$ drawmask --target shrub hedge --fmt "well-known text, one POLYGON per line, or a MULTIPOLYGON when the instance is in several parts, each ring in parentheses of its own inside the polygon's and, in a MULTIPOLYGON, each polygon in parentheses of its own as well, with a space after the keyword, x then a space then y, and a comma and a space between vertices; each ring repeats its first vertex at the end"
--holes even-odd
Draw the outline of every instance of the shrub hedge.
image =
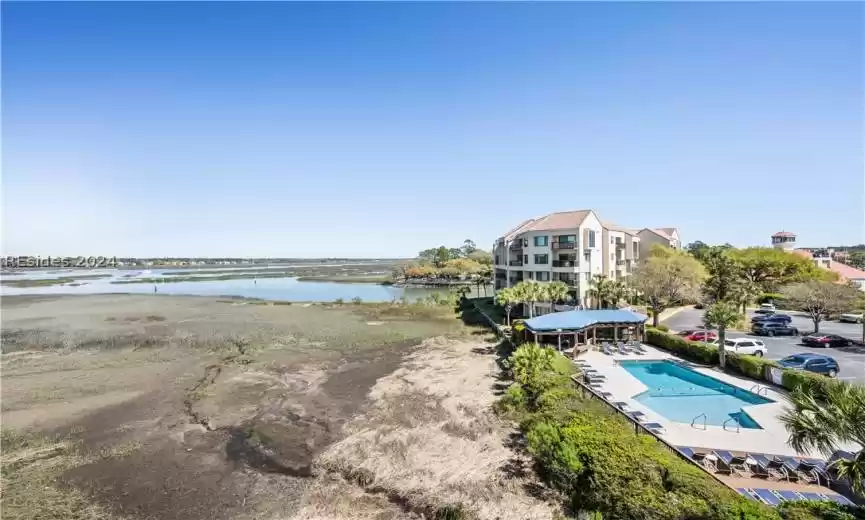
POLYGON ((688 360, 700 363, 712 365, 718 364, 718 353, 716 348, 703 343, 690 341, 683 338, 652 327, 646 327, 647 342, 652 345, 673 352, 678 356, 688 360))
POLYGON ((757 298, 757 303, 761 304, 768 303, 773 303, 777 305, 783 303, 785 299, 785 295, 778 293, 763 293, 757 298))

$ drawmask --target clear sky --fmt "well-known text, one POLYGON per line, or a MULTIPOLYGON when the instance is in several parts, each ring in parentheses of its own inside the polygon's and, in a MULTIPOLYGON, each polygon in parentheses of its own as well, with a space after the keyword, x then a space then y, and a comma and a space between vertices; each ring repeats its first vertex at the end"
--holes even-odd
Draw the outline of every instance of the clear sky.
POLYGON ((484 247, 523 219, 559 210, 593 208, 605 219, 630 227, 678 227, 685 242, 767 244, 773 231, 796 231, 802 246, 865 242, 863 27, 865 12, 861 3, 328 3, 179 3, 172 2, 2 3, 3 100, 2 250, 4 254, 266 256, 409 256, 426 247, 472 239, 484 247))

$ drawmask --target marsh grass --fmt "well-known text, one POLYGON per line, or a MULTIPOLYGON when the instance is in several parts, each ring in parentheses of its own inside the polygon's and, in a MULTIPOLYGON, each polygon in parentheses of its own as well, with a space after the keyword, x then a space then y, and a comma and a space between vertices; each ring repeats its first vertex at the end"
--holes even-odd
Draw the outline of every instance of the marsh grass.
POLYGON ((70 435, 63 437, 54 437, 32 432, 19 433, 4 428, 0 437, 0 447, 2 451, 2 494, 0 500, 4 519, 93 520, 106 520, 116 518, 113 514, 101 505, 93 501, 82 491, 63 482, 62 475, 70 469, 87 464, 112 459, 122 458, 140 449, 139 443, 127 443, 88 451, 70 435))

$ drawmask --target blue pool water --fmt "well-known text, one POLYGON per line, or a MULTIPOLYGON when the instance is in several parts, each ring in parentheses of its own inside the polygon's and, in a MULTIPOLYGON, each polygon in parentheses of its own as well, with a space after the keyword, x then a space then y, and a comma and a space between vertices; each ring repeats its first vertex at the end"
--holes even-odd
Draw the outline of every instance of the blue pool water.
MULTIPOLYGON (((695 417, 701 414, 706 413, 706 424, 720 426, 731 417, 738 419, 741 428, 761 429, 760 425, 743 411, 744 406, 767 404, 773 401, 707 376, 672 361, 622 361, 621 366, 637 379, 647 386, 648 390, 634 397, 635 400, 672 421, 690 424, 695 417)), ((726 425, 730 428, 735 428, 735 421, 731 421, 726 425)), ((696 423, 701 425, 703 421, 701 417, 696 423)))

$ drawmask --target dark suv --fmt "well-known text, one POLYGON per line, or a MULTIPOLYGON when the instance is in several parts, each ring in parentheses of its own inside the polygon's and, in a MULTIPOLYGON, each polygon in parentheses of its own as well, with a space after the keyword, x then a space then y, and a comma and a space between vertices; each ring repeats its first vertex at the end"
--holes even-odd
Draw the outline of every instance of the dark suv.
POLYGON ((839 367, 837 361, 831 357, 819 354, 801 353, 784 358, 778 362, 781 367, 799 369, 820 374, 824 374, 830 377, 835 377, 839 371, 839 367))
POLYGON ((784 314, 774 314, 770 315, 758 315, 752 318, 751 321, 752 324, 760 322, 770 322, 777 323, 790 324, 792 320, 791 316, 784 314))
POLYGON ((798 336, 799 332, 797 328, 786 323, 767 321, 762 322, 757 322, 752 324, 752 330, 753 334, 770 336, 783 335, 798 336))

